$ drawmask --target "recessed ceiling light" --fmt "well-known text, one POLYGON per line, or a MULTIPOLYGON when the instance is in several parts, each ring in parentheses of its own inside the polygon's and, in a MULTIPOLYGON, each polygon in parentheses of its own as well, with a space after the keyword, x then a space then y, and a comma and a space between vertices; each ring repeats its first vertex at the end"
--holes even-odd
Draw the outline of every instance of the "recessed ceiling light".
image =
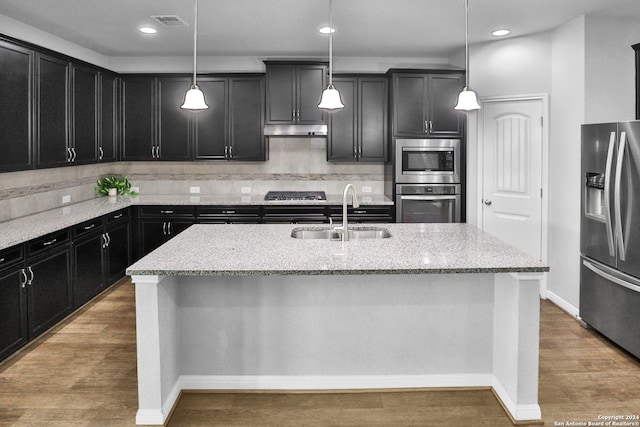
POLYGON ((492 35, 496 37, 501 37, 509 35, 512 32, 508 29, 497 29, 492 32, 492 35))
POLYGON ((320 28, 319 27, 318 31, 320 34, 327 35, 331 33, 335 33, 336 31, 336 29, 328 26, 324 26, 320 28))
POLYGON ((154 34, 158 31, 153 27, 147 26, 143 26, 138 28, 141 33, 148 34, 154 34))

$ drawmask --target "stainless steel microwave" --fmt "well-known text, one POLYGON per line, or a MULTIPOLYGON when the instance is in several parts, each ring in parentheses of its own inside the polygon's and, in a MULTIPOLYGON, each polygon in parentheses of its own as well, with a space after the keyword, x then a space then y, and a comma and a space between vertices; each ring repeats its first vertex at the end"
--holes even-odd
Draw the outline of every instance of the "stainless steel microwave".
POLYGON ((460 183, 460 140, 452 139, 395 139, 395 183, 421 183, 425 184, 436 183, 460 183))

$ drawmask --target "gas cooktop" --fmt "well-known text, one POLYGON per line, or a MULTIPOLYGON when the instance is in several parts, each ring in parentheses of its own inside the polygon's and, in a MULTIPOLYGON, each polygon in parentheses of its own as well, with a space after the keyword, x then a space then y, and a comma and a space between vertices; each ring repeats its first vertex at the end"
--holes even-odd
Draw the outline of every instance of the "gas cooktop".
POLYGON ((270 191, 265 195, 264 200, 272 201, 277 200, 326 200, 326 195, 324 191, 270 191))

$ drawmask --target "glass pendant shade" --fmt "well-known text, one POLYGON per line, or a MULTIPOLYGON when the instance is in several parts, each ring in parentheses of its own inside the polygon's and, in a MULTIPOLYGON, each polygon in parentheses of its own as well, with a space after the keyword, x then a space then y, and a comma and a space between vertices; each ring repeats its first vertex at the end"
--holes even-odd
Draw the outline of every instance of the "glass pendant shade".
POLYGON ((339 109, 344 107, 339 91, 331 84, 323 91, 321 98, 318 108, 324 109, 331 110, 339 109))
POLYGON ((193 110, 201 110, 209 108, 205 101, 203 93, 198 86, 194 84, 190 89, 186 92, 184 101, 181 107, 182 109, 193 110))
POLYGON ((459 93, 457 105, 454 108, 457 110, 469 111, 476 110, 480 109, 481 107, 478 102, 477 96, 475 92, 468 87, 464 87, 462 91, 459 93))

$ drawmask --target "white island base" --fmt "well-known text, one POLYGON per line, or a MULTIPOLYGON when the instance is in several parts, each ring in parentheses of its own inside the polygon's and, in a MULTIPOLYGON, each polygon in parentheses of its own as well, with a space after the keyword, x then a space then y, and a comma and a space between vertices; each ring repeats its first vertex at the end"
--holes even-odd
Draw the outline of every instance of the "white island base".
POLYGON ((182 390, 333 389, 352 389, 456 387, 491 387, 512 419, 518 421, 542 419, 538 400, 539 283, 542 273, 427 274, 176 276, 132 275, 136 294, 139 407, 136 424, 164 424, 182 390))

